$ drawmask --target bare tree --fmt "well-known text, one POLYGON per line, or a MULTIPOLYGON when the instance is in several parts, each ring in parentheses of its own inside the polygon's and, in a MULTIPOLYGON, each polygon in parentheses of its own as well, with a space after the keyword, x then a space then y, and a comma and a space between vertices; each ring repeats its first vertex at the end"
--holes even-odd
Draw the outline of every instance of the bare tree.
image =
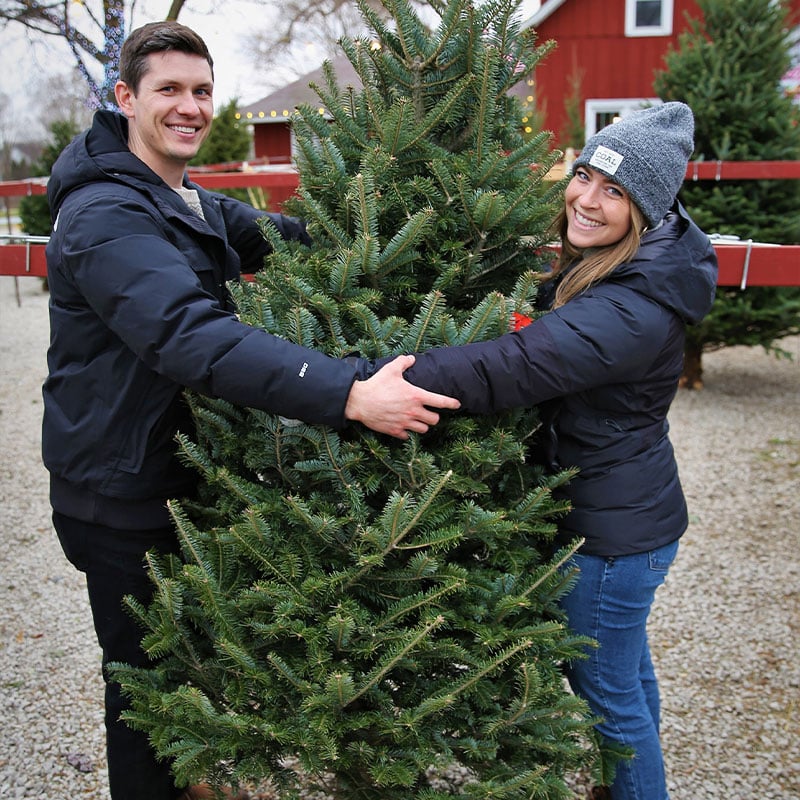
POLYGON ((16 139, 16 131, 13 122, 13 115, 10 98, 4 93, 0 91, 0 180, 4 180, 8 179, 12 157, 12 152, 16 139))
MULTIPOLYGON (((0 180, 10 180, 20 176, 15 174, 15 150, 18 143, 19 128, 15 123, 11 100, 5 93, 0 92, 0 180)), ((2 225, 0 225, 0 232, 12 233, 13 229, 12 222, 12 206, 16 198, 4 196, 0 200, 2 204, 2 225)))
POLYGON ((13 163, 13 154, 17 133, 13 124, 12 114, 7 113, 11 106, 10 99, 6 94, 0 92, 0 180, 10 180, 13 163))
POLYGON ((73 67, 69 72, 45 76, 33 87, 34 103, 39 112, 39 117, 46 126, 57 120, 69 121, 78 130, 89 126, 93 113, 93 104, 86 84, 77 68, 73 67))
MULTIPOLYGON (((24 26, 31 38, 57 38, 64 41, 72 54, 77 69, 89 88, 93 107, 114 107, 113 88, 117 78, 120 48, 130 26, 130 18, 137 0, 86 0, 74 3, 61 0, 0 0, 0 31, 11 24, 24 26), (99 82, 94 76, 100 66, 103 77, 99 82)), ((172 0, 165 18, 176 20, 186 0, 172 0)))
MULTIPOLYGON (((76 68, 89 89, 92 108, 115 108, 113 88, 118 76, 118 62, 121 45, 130 29, 134 12, 142 14, 136 0, 80 0, 73 2, 62 0, 0 0, 0 32, 9 26, 25 30, 31 43, 58 39, 69 48, 76 68)), ((259 70, 270 71, 270 85, 277 86, 317 67, 324 60, 338 54, 337 43, 342 35, 357 36, 364 31, 363 15, 358 12, 355 0, 252 0, 255 17, 264 18, 264 28, 252 34, 246 46, 259 70)), ((154 0, 165 8, 164 19, 177 19, 187 0, 154 0)), ((386 14, 380 0, 364 0, 378 13, 386 14)), ((225 5, 211 0, 212 11, 224 15, 225 5)), ((419 0, 418 6, 437 6, 441 0, 419 0)))
MULTIPOLYGON (((260 69, 269 70, 272 74, 271 85, 276 86, 314 69, 324 61, 341 54, 338 43, 342 36, 355 37, 366 32, 364 17, 359 11, 356 0, 285 0, 275 5, 273 16, 263 28, 253 31, 246 42, 247 50, 260 69), (314 55, 309 58, 309 51, 314 55)), ((365 4, 383 17, 389 16, 380 0, 364 0, 365 4)), ((435 0, 420 1, 412 4, 420 7, 439 5, 435 0)))

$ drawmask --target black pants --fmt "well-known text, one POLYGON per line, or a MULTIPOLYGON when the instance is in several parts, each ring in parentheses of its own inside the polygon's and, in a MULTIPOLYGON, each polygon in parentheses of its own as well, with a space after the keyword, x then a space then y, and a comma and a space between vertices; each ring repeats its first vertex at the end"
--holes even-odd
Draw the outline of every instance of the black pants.
POLYGON ((65 555, 76 568, 85 573, 96 634, 102 651, 103 675, 105 682, 105 717, 109 782, 112 800, 174 800, 182 791, 175 788, 168 763, 158 761, 144 733, 131 730, 118 716, 127 705, 118 684, 108 681, 106 664, 116 661, 141 666, 152 663, 139 647, 144 633, 121 602, 124 596, 131 595, 146 604, 151 600, 154 588, 146 572, 144 554, 153 548, 163 553, 178 552, 177 535, 172 527, 149 530, 121 530, 84 522, 53 512, 53 522, 65 555))

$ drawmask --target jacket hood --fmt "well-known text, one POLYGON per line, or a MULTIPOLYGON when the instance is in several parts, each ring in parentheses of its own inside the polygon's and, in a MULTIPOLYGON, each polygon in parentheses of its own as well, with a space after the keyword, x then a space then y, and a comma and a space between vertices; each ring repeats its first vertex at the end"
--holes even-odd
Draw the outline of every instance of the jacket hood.
POLYGON ((693 222, 684 208, 678 202, 661 225, 643 235, 639 251, 634 259, 618 267, 612 274, 611 279, 633 289, 675 312, 687 323, 697 324, 707 315, 713 303, 717 280, 717 258, 708 236, 693 222))
POLYGON ((144 185, 163 185, 162 180, 139 159, 131 153, 128 147, 128 119, 117 112, 101 110, 96 113, 91 127, 76 137, 62 152, 53 166, 47 188, 51 217, 55 220, 64 198, 72 191, 86 184, 98 181, 116 180, 144 185))

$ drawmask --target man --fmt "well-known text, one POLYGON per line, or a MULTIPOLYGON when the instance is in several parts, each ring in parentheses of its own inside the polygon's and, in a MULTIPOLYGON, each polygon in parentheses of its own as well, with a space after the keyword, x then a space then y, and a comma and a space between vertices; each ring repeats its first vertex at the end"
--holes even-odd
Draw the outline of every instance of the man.
MULTIPOLYGON (((142 562, 145 551, 177 552, 177 539, 166 510, 167 498, 191 495, 197 478, 175 458, 175 432, 191 430, 191 417, 181 395, 185 387, 243 405, 340 428, 350 420, 402 439, 439 421, 434 408, 456 408, 457 401, 412 387, 401 375, 414 359, 406 356, 368 380, 356 381, 355 366, 285 341, 239 322, 229 303, 224 283, 260 266, 268 248, 255 221, 264 214, 239 201, 204 191, 186 180, 185 169, 208 134, 212 122, 213 63, 204 42, 192 30, 173 22, 160 22, 137 28, 123 45, 115 94, 121 113, 98 111, 91 128, 69 145, 54 166, 47 192, 55 223, 47 251, 51 325, 48 377, 44 386, 43 455, 50 474, 54 525, 67 557, 85 576, 104 666, 111 661, 146 664, 139 645, 142 633, 123 609, 122 598, 129 593, 147 603, 153 592, 142 562)), ((106 681, 106 717, 109 778, 112 800, 171 800, 182 793, 173 784, 167 764, 157 762, 145 738, 118 721, 124 703, 117 685, 106 681)), ((309 242, 304 227, 297 219, 268 215, 284 237, 309 242)), ((189 789, 186 798, 201 796, 189 789)))

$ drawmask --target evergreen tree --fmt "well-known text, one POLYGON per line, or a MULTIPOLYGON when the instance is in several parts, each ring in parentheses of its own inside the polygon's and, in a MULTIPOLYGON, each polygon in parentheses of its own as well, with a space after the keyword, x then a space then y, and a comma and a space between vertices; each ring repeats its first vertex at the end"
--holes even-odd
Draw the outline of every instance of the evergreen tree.
MULTIPOLYGON (((200 148, 195 158, 190 161, 190 166, 212 165, 246 160, 250 152, 251 138, 246 126, 236 119, 238 100, 234 98, 229 101, 214 118, 210 133, 200 148)), ((263 208, 267 208, 268 202, 264 192, 255 193, 253 189, 220 189, 221 193, 263 208)))
POLYGON ((583 118, 583 94, 582 84, 585 71, 573 64, 573 69, 568 78, 569 92, 564 98, 565 122, 559 134, 559 146, 564 149, 571 147, 579 151, 585 142, 586 138, 585 124, 583 118))
MULTIPOLYGON (((656 75, 655 90, 664 100, 682 100, 691 106, 696 118, 695 158, 707 160, 795 160, 800 158, 800 129, 798 107, 781 91, 780 80, 790 64, 791 32, 786 3, 769 0, 697 0, 702 17, 690 20, 689 29, 679 37, 679 48, 665 56, 666 69, 656 75)), ((681 198, 697 222, 706 232, 734 235, 742 239, 783 244, 800 242, 800 181, 776 180, 719 181, 706 180, 685 183, 681 198)), ((701 385, 701 359, 703 350, 738 344, 759 344, 777 354, 785 354, 775 340, 800 332, 800 289, 763 287, 734 288, 720 287, 712 311, 701 325, 688 329, 684 380, 689 387, 701 385)))
MULTIPOLYGON (((566 509, 550 493, 571 475, 542 475, 525 459, 538 425, 531 409, 484 418, 450 415, 428 435, 399 442, 355 426, 340 433, 189 394, 198 427, 197 441, 181 438, 182 453, 204 478, 199 501, 171 504, 185 558, 150 558, 157 595, 149 609, 131 604, 148 631, 143 644, 158 661, 147 671, 118 665, 114 672, 133 702, 127 721, 146 732, 180 777, 218 784, 272 776, 288 799, 310 783, 340 799, 433 800, 457 793, 476 798, 568 798, 565 774, 594 760, 587 706, 566 690, 560 664, 581 655, 588 644, 571 634, 556 603, 573 579, 561 566, 571 550, 554 548, 555 519, 566 509)), ((531 31, 520 31, 518 2, 495 0, 474 7, 466 0, 432 5, 439 22, 431 32, 406 0, 384 0, 391 22, 360 5, 376 39, 345 40, 342 46, 362 79, 363 89, 340 88, 329 66, 324 86, 315 87, 330 116, 302 107, 294 123, 300 155, 300 194, 291 210, 307 218, 314 248, 285 243, 265 226, 275 251, 254 284, 233 286, 243 320, 341 358, 356 351, 374 357, 494 337, 508 329, 513 312, 530 313, 548 225, 560 201, 560 190, 542 182, 556 158, 544 133, 526 142, 519 129, 520 107, 507 91, 547 53, 531 31)))
MULTIPOLYGON (((72 119, 64 119, 53 122, 49 127, 51 139, 45 146, 41 156, 31 171, 33 176, 49 176, 51 169, 61 152, 80 130, 77 122, 72 119)), ((46 236, 50 234, 51 228, 50 212, 47 197, 43 195, 29 195, 21 199, 19 206, 19 213, 22 230, 29 235, 46 236)))
POLYGON ((247 159, 250 149, 250 136, 246 126, 236 119, 236 113, 238 100, 234 98, 225 105, 214 118, 213 124, 210 132, 194 159, 189 164, 193 166, 243 161, 247 159))

